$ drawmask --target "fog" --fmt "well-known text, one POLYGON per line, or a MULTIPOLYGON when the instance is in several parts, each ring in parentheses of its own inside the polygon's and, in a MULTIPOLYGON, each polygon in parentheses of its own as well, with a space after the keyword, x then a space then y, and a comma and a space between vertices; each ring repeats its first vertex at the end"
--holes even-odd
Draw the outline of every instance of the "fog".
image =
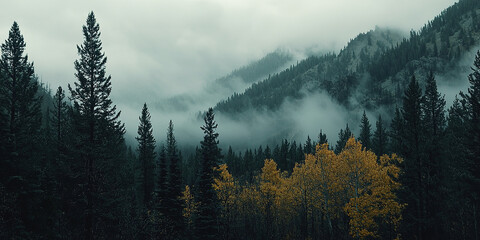
MULTIPOLYGON (((121 119, 126 124, 128 137, 131 141, 136 133, 141 107, 145 101, 150 107, 155 135, 159 143, 164 139, 168 122, 171 118, 175 125, 177 139, 180 144, 193 144, 201 141, 201 122, 196 116, 198 111, 204 111, 229 94, 224 91, 208 91, 208 87, 214 80, 279 48, 294 53, 297 60, 312 52, 336 52, 360 32, 366 32, 378 25, 407 32, 411 29, 417 29, 456 1, 452 0, 407 0, 403 1, 383 0, 352 1, 348 0, 290 0, 242 1, 196 0, 168 1, 145 0, 139 1, 114 0, 98 1, 71 1, 51 0, 47 1, 3 1, 0 19, 0 39, 6 39, 13 21, 17 21, 27 43, 26 52, 34 63, 36 72, 42 81, 54 89, 58 86, 65 87, 75 81, 73 63, 77 57, 76 46, 83 42, 82 29, 89 11, 94 11, 102 33, 103 49, 108 57, 107 71, 112 77, 112 97, 118 109, 122 111, 121 119)), ((221 142, 227 144, 245 143, 254 144, 273 138, 283 131, 290 130, 290 139, 304 139, 308 133, 315 140, 320 128, 325 130, 330 141, 336 139, 339 127, 358 118, 362 111, 350 112, 332 102, 326 94, 318 93, 299 102, 287 100, 277 113, 245 113, 246 122, 217 115, 221 142)), ((368 113, 373 125, 376 113, 368 113)), ((245 88, 240 80, 237 89, 245 88)), ((350 125, 354 132, 358 126, 350 125)))
POLYGON ((476 53, 480 49, 480 45, 477 45, 468 52, 463 55, 458 62, 456 66, 451 70, 446 73, 435 75, 437 81, 438 87, 439 92, 444 95, 446 103, 447 109, 452 105, 454 100, 456 96, 460 99, 459 92, 461 91, 466 92, 470 84, 468 80, 468 75, 472 73, 473 61, 474 63, 476 53))

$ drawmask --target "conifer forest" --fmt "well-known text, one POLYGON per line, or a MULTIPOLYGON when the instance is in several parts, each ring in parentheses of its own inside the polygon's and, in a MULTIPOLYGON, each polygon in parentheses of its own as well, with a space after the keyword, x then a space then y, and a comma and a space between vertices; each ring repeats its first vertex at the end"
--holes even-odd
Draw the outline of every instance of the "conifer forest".
MULTIPOLYGON (((113 97, 117 84, 115 75, 110 75, 110 53, 104 48, 106 41, 122 41, 111 37, 103 38, 113 25, 102 25, 101 14, 93 11, 82 13, 83 21, 74 26, 78 45, 70 45, 77 55, 70 65, 71 79, 59 87, 42 78, 29 54, 29 38, 36 32, 16 21, 9 22, 9 32, 1 32, 0 81, 0 239, 163 239, 167 240, 304 239, 480 239, 480 0, 460 0, 445 9, 419 29, 406 34, 382 27, 358 35, 338 51, 309 52, 301 57, 286 50, 277 50, 206 85, 209 104, 188 117, 168 114, 201 101, 199 95, 181 96, 156 101, 146 97, 134 112, 134 118, 125 118, 131 111, 123 112, 120 103, 131 101, 113 97), (330 105, 343 115, 316 109, 310 102, 330 105), (447 97, 446 83, 450 85, 463 84, 464 89, 455 91, 452 98, 447 97), (338 128, 334 129, 314 116, 335 119, 338 128), (168 120, 158 129, 160 115, 168 120)), ((137 79, 131 79, 127 88, 140 88, 144 83, 137 79)), ((146 44, 141 41, 127 44, 146 44)))

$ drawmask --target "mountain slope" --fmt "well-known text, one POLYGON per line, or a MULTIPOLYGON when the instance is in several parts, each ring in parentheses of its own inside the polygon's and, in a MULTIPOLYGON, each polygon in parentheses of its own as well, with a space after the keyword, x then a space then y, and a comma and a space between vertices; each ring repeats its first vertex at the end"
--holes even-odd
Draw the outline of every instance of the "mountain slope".
POLYGON ((452 70, 460 57, 480 42, 480 0, 463 0, 447 9, 417 32, 411 31, 409 38, 402 38, 400 34, 393 31, 378 29, 359 35, 337 54, 328 54, 318 57, 312 56, 289 68, 275 75, 253 85, 240 94, 236 93, 216 105, 216 110, 229 114, 241 113, 250 109, 263 110, 276 110, 287 99, 299 99, 310 92, 319 91, 326 92, 337 101, 348 108, 359 107, 368 109, 385 105, 392 105, 400 101, 405 87, 408 80, 413 73, 418 74, 421 82, 427 71, 431 70, 440 73, 452 70))

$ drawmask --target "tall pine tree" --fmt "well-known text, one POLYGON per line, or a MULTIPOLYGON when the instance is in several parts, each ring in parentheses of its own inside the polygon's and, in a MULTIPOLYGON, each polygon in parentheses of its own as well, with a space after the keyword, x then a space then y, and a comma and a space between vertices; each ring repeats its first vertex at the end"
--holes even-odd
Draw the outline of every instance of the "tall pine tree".
POLYGON ((82 45, 77 47, 80 59, 75 61, 76 76, 77 80, 73 87, 69 87, 75 111, 75 120, 74 124, 79 138, 77 147, 78 151, 76 159, 83 162, 84 169, 81 186, 85 188, 81 190, 85 195, 85 203, 83 215, 85 221, 84 228, 85 239, 92 239, 96 236, 113 237, 118 233, 106 230, 117 224, 115 215, 120 213, 119 202, 120 187, 127 187, 122 185, 120 170, 126 165, 122 156, 125 150, 123 136, 125 131, 124 126, 119 120, 120 113, 110 99, 111 87, 111 77, 106 75, 105 71, 107 59, 102 51, 102 43, 100 39, 100 28, 92 11, 87 18, 86 24, 83 28, 84 41, 82 45))
POLYGON ((346 126, 345 130, 341 129, 338 135, 338 139, 335 148, 335 153, 338 154, 342 151, 346 144, 349 138, 353 136, 353 135, 347 123, 346 126))
POLYGON ((438 239, 443 236, 442 223, 441 219, 444 202, 439 200, 446 194, 442 192, 445 188, 444 175, 446 173, 441 170, 444 169, 445 163, 443 160, 445 147, 444 142, 444 130, 446 125, 445 114, 445 107, 446 103, 443 96, 438 92, 436 82, 432 71, 427 77, 425 93, 423 97, 422 106, 423 113, 422 118, 423 139, 425 144, 422 157, 424 160, 425 202, 425 218, 427 238, 438 239))
POLYGON ((389 137, 391 141, 390 143, 389 150, 390 153, 394 153, 399 154, 403 153, 403 151, 404 147, 402 138, 404 129, 404 123, 403 118, 400 111, 398 107, 396 107, 395 110, 395 114, 392 120, 390 130, 388 134, 389 137))
POLYGON ((173 122, 170 120, 167 132, 166 152, 166 156, 169 167, 169 171, 167 183, 167 192, 164 200, 165 208, 165 214, 166 220, 169 226, 168 238, 177 239, 182 239, 184 227, 184 221, 182 213, 183 209, 183 206, 181 198, 182 194, 182 186, 181 161, 174 133, 173 122))
POLYGON ((215 190, 213 189, 214 179, 216 175, 214 168, 218 167, 218 163, 221 157, 221 150, 218 146, 218 133, 216 133, 217 124, 214 119, 214 113, 212 108, 209 108, 204 118, 205 125, 200 128, 204 131, 204 138, 201 142, 201 171, 198 186, 198 200, 200 203, 198 209, 198 213, 195 226, 196 230, 196 236, 200 239, 216 239, 219 235, 218 222, 219 203, 218 205, 217 196, 215 190))
POLYGON ((65 93, 63 89, 59 85, 53 99, 53 108, 51 111, 51 117, 50 122, 51 126, 54 130, 54 142, 59 150, 61 149, 65 142, 64 142, 68 129, 68 106, 65 100, 65 93))
POLYGON ((139 118, 140 122, 138 128, 138 137, 135 138, 138 142, 138 158, 140 165, 140 188, 142 193, 143 205, 145 207, 150 208, 152 197, 154 190, 154 165, 156 156, 155 149, 155 140, 153 136, 153 130, 151 122, 151 117, 146 102, 143 107, 141 115, 139 118))
POLYGON ((32 162, 26 163, 27 159, 34 153, 32 147, 37 136, 41 121, 40 106, 40 100, 36 95, 38 88, 38 83, 34 75, 34 70, 33 63, 28 62, 28 55, 24 55, 26 45, 23 36, 20 31, 18 24, 14 22, 9 32, 8 39, 1 46, 0 71, 0 111, 4 122, 1 124, 5 134, 0 140, 6 151, 2 156, 2 170, 6 172, 1 177, 26 175, 24 171, 31 168, 32 162))
POLYGON ((404 214, 404 233, 407 238, 415 238, 424 239, 426 236, 426 228, 425 217, 426 213, 425 176, 425 164, 421 152, 423 147, 422 128, 422 92, 416 79, 413 75, 407 88, 403 99, 402 114, 404 123, 404 127, 401 136, 401 140, 404 147, 400 153, 404 159, 403 174, 400 178, 403 188, 402 192, 399 196, 403 202, 407 204, 404 214))
POLYGON ((377 156, 381 156, 387 153, 388 136, 382 120, 381 115, 379 115, 376 124, 376 128, 373 136, 372 143, 372 149, 377 156))
POLYGON ((368 119, 366 115, 366 112, 364 111, 362 116, 360 128, 360 134, 358 139, 362 144, 362 145, 365 149, 370 150, 371 148, 371 126, 368 119))
POLYGON ((322 130, 320 130, 318 137, 318 144, 322 145, 323 144, 328 143, 327 137, 325 133, 324 134, 322 130))
POLYGON ((41 191, 38 181, 43 163, 40 152, 40 136, 39 132, 41 120, 40 105, 41 99, 36 96, 38 89, 38 83, 34 74, 33 63, 28 62, 28 56, 24 53, 26 45, 17 23, 14 22, 9 32, 8 38, 1 46, 0 69, 0 160, 0 187, 4 186, 9 193, 13 200, 6 206, 12 213, 5 216, 5 222, 9 225, 5 235, 9 238, 25 237, 25 229, 42 228, 41 221, 45 219, 41 216, 47 213, 41 213, 42 209, 38 207, 41 191))
MULTIPOLYGON (((461 92, 460 94, 462 98, 463 107, 465 110, 465 124, 467 135, 467 157, 469 161, 471 171, 472 179, 470 182, 472 188, 475 214, 474 224, 476 229, 480 229, 479 223, 480 219, 477 212, 480 206, 480 51, 478 51, 475 57, 474 66, 471 68, 473 72, 468 77, 470 85, 466 93, 461 92)), ((478 230, 475 235, 476 238, 480 237, 478 230)))

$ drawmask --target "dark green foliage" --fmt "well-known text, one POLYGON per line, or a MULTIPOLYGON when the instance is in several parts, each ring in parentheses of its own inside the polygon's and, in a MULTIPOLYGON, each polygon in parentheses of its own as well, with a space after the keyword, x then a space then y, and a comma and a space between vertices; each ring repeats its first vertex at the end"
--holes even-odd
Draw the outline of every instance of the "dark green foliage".
POLYGON ((213 188, 214 179, 216 176, 214 168, 218 167, 218 163, 221 158, 221 150, 218 146, 218 133, 216 133, 217 124, 214 119, 213 109, 209 108, 204 118, 205 125, 200 128, 204 131, 204 138, 201 142, 201 157, 202 161, 200 177, 197 185, 198 191, 197 195, 198 197, 199 205, 195 223, 196 237, 199 239, 216 239, 219 235, 218 221, 219 205, 215 191, 213 188))
POLYGON ((135 138, 138 142, 138 158, 140 165, 140 188, 142 193, 143 206, 149 208, 151 203, 152 197, 154 190, 154 164, 156 156, 155 149, 155 140, 153 136, 153 129, 151 123, 151 117, 146 102, 143 107, 141 115, 139 118, 140 122, 138 128, 138 137, 135 138))
POLYGON ((345 146, 347 142, 350 137, 353 137, 353 135, 347 123, 346 126, 345 130, 341 129, 338 135, 338 139, 335 148, 335 153, 338 154, 340 153, 345 146))
POLYGON ((376 127, 372 140, 372 149, 374 153, 378 156, 381 156, 387 153, 387 149, 388 139, 387 131, 382 120, 381 115, 379 115, 376 123, 376 127))
POLYGON ((315 146, 313 145, 311 140, 309 136, 307 136, 307 139, 304 145, 304 153, 307 154, 311 154, 315 152, 315 146))
POLYGON ((182 213, 183 209, 183 204, 181 199, 182 193, 182 178, 180 166, 181 166, 181 161, 177 147, 176 139, 174 135, 173 122, 170 120, 167 132, 166 151, 166 157, 168 164, 168 169, 169 169, 167 181, 167 193, 163 204, 165 204, 165 215, 169 230, 167 234, 169 238, 180 239, 183 234, 184 226, 184 221, 182 213))
POLYGON ((162 144, 159 150, 159 157, 156 163, 156 177, 155 192, 153 200, 153 219, 153 235, 157 237, 153 239, 163 239, 169 237, 171 227, 167 221, 167 215, 169 212, 168 199, 168 183, 167 158, 165 146, 162 144))
POLYGON ((398 107, 396 107, 395 110, 395 114, 392 120, 389 133, 389 137, 391 141, 390 149, 389 153, 395 153, 400 154, 403 150, 403 145, 402 138, 404 126, 405 125, 402 116, 398 107))
POLYGON ((360 132, 358 140, 362 143, 362 145, 365 149, 370 150, 371 148, 371 126, 367 117, 365 111, 364 111, 362 116, 360 128, 360 132))
POLYGON ((51 117, 50 122, 52 130, 53 128, 54 136, 55 140, 54 141, 57 146, 59 150, 64 146, 67 135, 69 131, 69 119, 68 112, 69 108, 65 100, 65 93, 63 89, 59 86, 55 95, 53 99, 53 108, 50 113, 51 117))
POLYGON ((445 165, 444 156, 444 132, 446 124, 445 119, 445 102, 444 98, 437 90, 436 81, 431 71, 427 77, 425 93, 422 100, 422 132, 424 141, 424 145, 422 157, 425 161, 423 174, 425 177, 424 182, 425 200, 425 218, 427 237, 432 238, 440 238, 443 234, 441 218, 443 208, 441 206, 444 204, 439 200, 445 195, 444 188, 440 186, 445 185, 445 176, 446 172, 441 170, 443 165, 445 165))
POLYGON ((323 131, 321 129, 320 132, 318 136, 318 144, 322 145, 323 144, 328 143, 327 137, 325 133, 321 132, 323 131))
MULTIPOLYGON (((463 106, 466 111, 465 122, 465 126, 467 131, 468 147, 468 157, 472 165, 472 173, 475 179, 480 179, 480 51, 478 51, 476 57, 475 55, 474 67, 472 67, 472 72, 468 78, 470 85, 466 93, 461 92, 462 102, 463 106)), ((480 180, 474 180, 479 182, 475 184, 474 190, 476 195, 480 196, 480 180)))
POLYGON ((443 158, 447 160, 441 169, 446 172, 445 182, 446 192, 441 199, 444 206, 442 210, 445 219, 442 225, 444 229, 448 230, 446 234, 451 239, 459 238, 464 239, 475 239, 475 221, 476 209, 470 183, 472 183, 471 165, 468 156, 468 143, 469 141, 466 126, 466 111, 457 97, 448 111, 447 124, 444 138, 446 149, 442 153, 444 154, 443 158))
POLYGON ((26 238, 48 233, 50 229, 43 230, 39 220, 47 220, 46 209, 34 208, 46 201, 41 194, 40 176, 44 159, 39 157, 40 153, 40 131, 41 116, 40 107, 41 99, 37 98, 38 84, 34 74, 33 63, 28 63, 28 56, 24 55, 25 45, 23 36, 20 32, 18 24, 14 22, 9 32, 8 38, 1 46, 0 71, 0 131, 1 135, 0 140, 0 187, 6 196, 0 206, 4 208, 5 214, 0 223, 0 231, 5 238, 26 238))
MULTIPOLYGON (((465 110, 464 120, 466 131, 466 136, 467 158, 469 162, 472 179, 469 181, 473 197, 473 202, 476 207, 474 211, 480 206, 480 51, 478 51, 475 57, 474 65, 472 68, 472 72, 468 77, 470 85, 466 93, 461 92, 460 94, 462 98, 462 105, 465 110)), ((474 221, 476 230, 478 228, 479 220, 478 215, 475 211, 475 217, 474 221)))
POLYGON ((79 207, 84 210, 79 217, 84 218, 84 239, 92 239, 96 236, 112 237, 119 233, 110 230, 119 227, 116 219, 126 210, 121 207, 121 199, 122 193, 128 186, 123 185, 126 180, 122 178, 121 172, 125 171, 126 161, 123 136, 125 132, 124 126, 118 119, 120 114, 110 100, 111 86, 111 77, 106 75, 105 68, 107 59, 102 51, 102 44, 100 38, 99 26, 96 21, 93 11, 88 16, 86 25, 83 27, 84 43, 77 48, 80 59, 75 61, 76 76, 77 80, 72 88, 69 84, 69 88, 74 107, 74 125, 78 139, 76 149, 75 161, 82 162, 84 168, 80 173, 80 190, 85 198, 85 204, 79 202, 79 207))
POLYGON ((405 236, 409 238, 416 236, 421 238, 426 237, 426 206, 425 183, 425 161, 422 155, 422 151, 424 144, 422 122, 422 92, 416 79, 413 75, 404 96, 402 111, 402 115, 404 123, 404 127, 400 136, 403 146, 402 151, 399 152, 404 159, 403 173, 400 179, 402 186, 402 192, 399 196, 402 201, 408 204, 403 214, 404 222, 403 226, 405 236))

